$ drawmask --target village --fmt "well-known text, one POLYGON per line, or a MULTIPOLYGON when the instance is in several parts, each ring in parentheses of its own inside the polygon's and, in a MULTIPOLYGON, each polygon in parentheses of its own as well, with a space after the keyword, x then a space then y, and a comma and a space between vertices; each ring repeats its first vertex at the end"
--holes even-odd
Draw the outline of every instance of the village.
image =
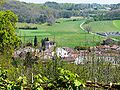
POLYGON ((120 63, 119 61, 120 55, 120 46, 118 45, 102 45, 90 47, 86 49, 79 49, 81 50, 71 48, 69 47, 57 47, 55 42, 54 41, 50 41, 48 40, 44 42, 44 48, 43 50, 42 46, 38 48, 34 48, 31 46, 29 46, 29 45, 19 49, 14 52, 14 58, 20 58, 25 59, 28 52, 32 53, 32 57, 34 58, 38 58, 44 62, 47 62, 47 60, 55 60, 56 58, 60 58, 59 59, 67 62, 74 63, 77 65, 83 64, 91 62, 93 57, 94 57, 96 61, 99 60, 106 61, 116 65, 120 63))

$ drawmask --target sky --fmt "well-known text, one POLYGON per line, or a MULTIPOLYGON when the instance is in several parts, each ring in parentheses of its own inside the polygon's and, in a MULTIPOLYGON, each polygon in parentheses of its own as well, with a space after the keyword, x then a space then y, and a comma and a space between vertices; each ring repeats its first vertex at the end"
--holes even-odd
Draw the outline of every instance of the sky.
POLYGON ((43 3, 48 1, 52 1, 60 3, 92 3, 105 4, 115 4, 120 3, 120 0, 18 0, 21 1, 33 3, 43 3))

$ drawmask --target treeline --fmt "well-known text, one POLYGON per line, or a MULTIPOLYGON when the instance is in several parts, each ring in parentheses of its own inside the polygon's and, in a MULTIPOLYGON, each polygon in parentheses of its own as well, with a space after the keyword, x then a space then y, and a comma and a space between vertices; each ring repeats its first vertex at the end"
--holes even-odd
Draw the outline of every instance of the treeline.
POLYGON ((116 20, 120 19, 120 9, 116 9, 118 10, 113 10, 109 12, 102 16, 104 16, 103 20, 104 19, 111 20, 116 20))
MULTIPOLYGON (((19 22, 35 23, 42 23, 49 22, 49 18, 50 19, 52 18, 53 21, 54 19, 54 15, 56 11, 42 5, 38 4, 28 3, 16 1, 10 0, 11 1, 6 0, 6 1, 0 8, 3 10, 10 10, 12 11, 18 16, 19 22)), ((52 22, 51 20, 50 24, 52 22)))
POLYGON ((111 19, 113 20, 120 19, 120 4, 109 4, 111 5, 105 4, 95 4, 97 3, 89 4, 78 4, 66 3, 62 4, 64 3, 59 4, 55 2, 46 2, 44 5, 51 8, 59 10, 75 11, 76 11, 80 12, 78 13, 74 12, 73 15, 71 15, 69 12, 69 16, 76 16, 79 15, 77 16, 90 17, 94 17, 95 20, 111 20, 111 19))
POLYGON ((91 17, 93 17, 95 21, 108 20, 120 20, 120 3, 116 4, 104 5, 102 5, 108 9, 108 10, 106 13, 105 11, 100 13, 95 14, 91 17))
POLYGON ((5 5, 0 6, 0 10, 5 10, 3 11, 9 10, 13 11, 18 17, 19 21, 18 19, 19 22, 36 23, 43 23, 47 22, 49 26, 50 25, 53 23, 55 23, 55 19, 60 18, 70 18, 72 16, 79 16, 80 14, 80 12, 78 11, 70 11, 65 9, 61 10, 53 8, 48 7, 46 4, 38 4, 28 3, 22 2, 11 0, 5 0, 7 1, 3 4, 5 5))
POLYGON ((30 25, 26 25, 17 27, 15 27, 19 29, 23 29, 28 30, 26 29, 31 30, 37 30, 38 28, 38 27, 31 24, 31 27, 30 25))
POLYGON ((109 20, 120 20, 120 9, 116 9, 118 10, 112 10, 108 12, 104 13, 96 14, 98 15, 93 16, 94 20, 96 21, 109 20))
POLYGON ((37 30, 38 28, 36 24, 30 23, 17 23, 15 28, 18 29, 22 29, 25 30, 23 29, 28 30, 37 30))
POLYGON ((51 25, 56 22, 54 21, 58 18, 69 18, 73 16, 77 16, 90 17, 94 17, 95 20, 100 20, 111 19, 119 19, 120 15, 119 14, 120 4, 113 4, 109 5, 105 4, 95 4, 97 3, 91 4, 80 4, 64 3, 48 2, 47 2, 43 4, 37 4, 22 2, 17 1, 13 0, 6 0, 4 4, 5 5, 0 6, 0 10, 10 10, 12 11, 18 16, 19 22, 36 23, 48 23, 48 25, 51 25))
POLYGON ((112 4, 109 6, 111 9, 112 10, 120 9, 120 3, 116 4, 112 4))
POLYGON ((47 2, 44 4, 37 4, 21 2, 13 0, 5 0, 7 1, 3 4, 5 5, 0 6, 0 9, 3 10, 10 10, 14 12, 14 13, 18 15, 19 19, 19 22, 36 23, 43 23, 48 22, 49 26, 50 25, 55 22, 55 19, 58 18, 70 18, 72 16, 85 16, 85 17, 90 15, 91 14, 97 14, 98 12, 99 11, 94 11, 100 9, 105 9, 106 6, 105 6, 98 4, 72 4, 68 3, 62 4, 61 2, 61 4, 54 2, 47 2), (93 10, 89 10, 92 9, 93 9, 93 10))
POLYGON ((81 4, 67 3, 62 3, 50 2, 46 2, 44 5, 54 9, 64 10, 62 9, 67 10, 83 10, 92 8, 96 9, 95 8, 99 9, 103 9, 104 7, 102 5, 94 3, 95 4, 81 4))

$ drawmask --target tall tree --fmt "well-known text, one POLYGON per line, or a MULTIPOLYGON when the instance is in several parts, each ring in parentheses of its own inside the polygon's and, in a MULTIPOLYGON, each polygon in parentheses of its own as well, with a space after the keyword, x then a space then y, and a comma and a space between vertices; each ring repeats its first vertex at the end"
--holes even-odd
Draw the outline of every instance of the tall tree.
POLYGON ((38 45, 37 38, 35 35, 34 42, 34 46, 36 47, 38 45))
POLYGON ((0 53, 10 54, 11 55, 15 48, 19 46, 19 41, 20 41, 18 37, 17 37, 15 33, 15 29, 16 23, 18 20, 17 16, 12 12, 10 11, 0 11, 0 53))

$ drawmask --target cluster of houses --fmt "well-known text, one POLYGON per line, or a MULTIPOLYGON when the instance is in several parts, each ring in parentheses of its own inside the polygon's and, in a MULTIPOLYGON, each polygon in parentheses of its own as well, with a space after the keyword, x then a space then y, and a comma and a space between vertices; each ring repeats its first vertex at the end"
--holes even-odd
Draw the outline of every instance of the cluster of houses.
POLYGON ((36 57, 38 57, 43 60, 54 59, 55 55, 56 56, 62 60, 69 62, 71 62, 77 64, 82 64, 90 62, 92 59, 92 57, 96 58, 96 60, 99 59, 106 61, 110 61, 110 62, 115 64, 118 63, 119 63, 120 53, 120 46, 115 45, 111 46, 107 45, 103 45, 92 47, 90 47, 90 50, 80 50, 78 51, 68 47, 56 47, 56 46, 55 42, 51 41, 46 41, 45 44, 45 49, 43 52, 42 48, 36 49, 29 46, 24 48, 20 48, 20 49, 15 51, 14 54, 15 59, 16 57, 20 57, 24 59, 25 59, 25 56, 27 52, 32 52, 32 55, 36 57))

